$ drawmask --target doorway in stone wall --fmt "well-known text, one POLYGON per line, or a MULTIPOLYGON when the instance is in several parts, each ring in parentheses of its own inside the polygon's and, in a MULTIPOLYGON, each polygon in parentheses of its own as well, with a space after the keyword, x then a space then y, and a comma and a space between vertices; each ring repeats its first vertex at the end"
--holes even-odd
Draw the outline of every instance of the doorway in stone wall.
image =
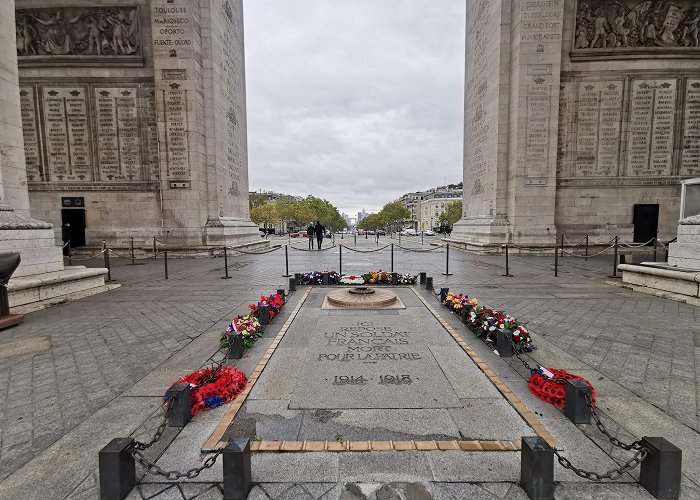
POLYGON ((658 228, 659 204, 635 204, 633 213, 634 235, 634 243, 643 243, 654 244, 649 241, 656 237, 658 232, 658 228))
POLYGON ((62 216, 62 238, 64 242, 70 240, 72 248, 84 246, 86 242, 85 239, 85 232, 86 222, 85 209, 79 209, 75 208, 67 209, 63 208, 61 212, 62 216))

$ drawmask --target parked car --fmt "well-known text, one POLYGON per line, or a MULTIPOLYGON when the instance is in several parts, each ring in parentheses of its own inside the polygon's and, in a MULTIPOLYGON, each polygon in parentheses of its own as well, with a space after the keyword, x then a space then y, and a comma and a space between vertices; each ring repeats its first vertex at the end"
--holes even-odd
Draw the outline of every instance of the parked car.
POLYGON ((435 232, 431 230, 427 229, 429 230, 424 230, 423 233, 426 236, 435 236, 435 232))
POLYGON ((403 229, 400 234, 404 236, 416 236, 417 234, 417 232, 413 229, 403 229))
POLYGON ((386 231, 382 229, 378 229, 376 233, 377 235, 384 236, 386 235, 386 231))

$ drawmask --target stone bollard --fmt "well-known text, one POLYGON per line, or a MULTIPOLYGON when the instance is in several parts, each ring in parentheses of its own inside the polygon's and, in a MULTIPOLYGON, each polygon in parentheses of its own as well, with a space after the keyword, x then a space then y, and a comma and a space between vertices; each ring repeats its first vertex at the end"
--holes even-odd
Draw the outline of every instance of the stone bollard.
POLYGON ((166 393, 167 398, 172 400, 167 412, 168 425, 172 427, 185 427, 192 417, 191 408, 191 386, 187 383, 179 383, 172 386, 166 393))
POLYGON ((329 274, 328 272, 324 272, 323 274, 322 272, 322 284, 325 285, 329 285, 329 274))
POLYGON ((440 290, 440 301, 443 302, 445 301, 449 292, 449 288, 441 287, 440 290))
POLYGON ((566 380, 565 386, 566 390, 564 414, 573 424, 591 424, 591 410, 585 399, 586 394, 591 395, 590 387, 583 380, 566 380))
POLYGON ((513 347, 512 340, 512 333, 505 329, 501 329, 496 332, 496 349, 500 357, 512 357, 514 352, 513 347))
POLYGON ((134 487, 136 482, 135 460, 130 451, 135 441, 131 438, 115 438, 98 452, 100 496, 100 500, 123 500, 131 491, 134 487))
POLYGON ((392 272, 391 275, 391 285, 395 285, 394 286, 398 285, 398 273, 394 272, 392 272))
POLYGON ((290 278, 289 281, 289 291, 291 292, 296 291, 296 284, 297 286, 296 278, 290 278))
POLYGON ((228 357, 231 359, 242 359, 243 355, 243 338, 240 332, 235 335, 231 335, 229 338, 229 342, 228 357))
POLYGON ((538 436, 530 437, 522 437, 520 486, 524 489, 526 493, 531 500, 552 500, 554 496, 554 451, 545 440, 538 436))
POLYGON ((426 277, 425 282, 425 286, 426 290, 433 290, 433 278, 431 277, 426 277))
POLYGON ((673 499, 678 498, 680 494, 682 451, 663 437, 642 437, 642 445, 647 451, 647 455, 641 463, 640 477, 639 482, 651 495, 658 499, 673 499))
POLYGON ((246 500, 251 489, 252 485, 251 458, 250 441, 247 439, 236 439, 229 442, 223 451, 223 487, 224 491, 223 496, 224 500, 246 500))
POLYGON ((258 302, 258 312, 257 316, 261 325, 268 325, 270 322, 270 310, 269 305, 265 302, 258 302))
POLYGON ((300 273, 295 273, 294 278, 296 282, 297 285, 302 285, 302 276, 304 276, 300 273))
POLYGON ((419 285, 424 285, 426 281, 426 272, 420 272, 419 275, 419 285))

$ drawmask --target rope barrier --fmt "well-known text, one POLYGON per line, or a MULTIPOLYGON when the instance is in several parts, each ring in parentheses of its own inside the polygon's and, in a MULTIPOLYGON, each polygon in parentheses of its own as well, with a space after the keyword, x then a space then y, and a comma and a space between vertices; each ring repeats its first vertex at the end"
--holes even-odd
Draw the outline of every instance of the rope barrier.
POLYGON ((260 255, 269 253, 274 252, 281 249, 282 247, 280 246, 275 248, 256 252, 250 252, 242 250, 243 249, 231 248, 227 247, 227 249, 236 252, 248 255, 260 255))
POLYGON ((420 249, 416 248, 404 247, 400 245, 397 245, 398 248, 409 252, 416 252, 421 253, 438 251, 443 250, 444 247, 437 247, 426 249, 420 249))
POLYGON ((644 243, 634 244, 635 243, 630 244, 622 243, 618 245, 630 248, 634 248, 638 247, 647 246, 653 242, 655 238, 651 238, 650 240, 644 243))
POLYGON ((320 249, 308 249, 296 247, 292 245, 289 245, 289 248, 300 251, 307 252, 314 252, 331 250, 337 247, 333 244, 332 246, 320 249))
POLYGON ((561 249, 566 255, 579 258, 588 258, 595 257, 602 254, 615 247, 614 245, 611 245, 598 252, 592 254, 584 255, 579 255, 565 249, 561 249))
MULTIPOLYGON (((122 254, 118 252, 111 248, 107 250, 116 256, 124 259, 137 260, 141 260, 152 259, 153 255, 152 254, 147 256, 137 257, 133 257, 129 255, 122 254)), ((164 252, 160 251, 155 255, 160 255, 164 252)))
POLYGON ((380 251, 385 249, 391 245, 388 244, 378 248, 377 249, 369 250, 361 250, 343 245, 340 245, 344 248, 351 251, 358 253, 371 253, 380 251))
MULTIPOLYGON (((108 250, 104 249, 86 258, 81 258, 71 257, 71 260, 76 261, 83 261, 92 260, 99 256, 103 254, 108 250)), ((68 258, 68 256, 63 256, 64 258, 68 258)))
MULTIPOLYGON (((565 241, 566 240, 568 242, 569 246, 579 246, 586 238, 585 236, 580 239, 577 243, 573 243, 567 238, 565 234, 563 235, 562 235, 565 241)), ((590 245, 590 242, 589 243, 590 245)))

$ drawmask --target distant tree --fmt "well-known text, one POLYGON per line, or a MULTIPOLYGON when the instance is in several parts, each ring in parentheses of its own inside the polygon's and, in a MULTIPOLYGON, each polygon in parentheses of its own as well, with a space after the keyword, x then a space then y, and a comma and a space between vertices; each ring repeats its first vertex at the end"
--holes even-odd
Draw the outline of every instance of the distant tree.
POLYGON ((451 232, 452 227, 462 216, 463 202, 460 200, 447 203, 444 210, 438 218, 438 223, 439 221, 441 227, 448 227, 451 232))
POLYGON ((261 206, 269 201, 267 194, 254 193, 249 195, 249 206, 250 210, 258 206, 261 206))
POLYGON ((411 213, 400 201, 396 201, 386 204, 381 210, 378 215, 385 225, 388 225, 395 229, 402 225, 403 221, 411 218, 411 213))
POLYGON ((251 220, 257 224, 263 224, 266 235, 268 227, 273 227, 279 219, 275 203, 271 202, 267 202, 267 203, 253 207, 250 212, 251 220))
POLYGON ((376 230, 384 226, 384 223, 379 214, 370 214, 361 220, 357 225, 357 229, 370 230, 376 230))

